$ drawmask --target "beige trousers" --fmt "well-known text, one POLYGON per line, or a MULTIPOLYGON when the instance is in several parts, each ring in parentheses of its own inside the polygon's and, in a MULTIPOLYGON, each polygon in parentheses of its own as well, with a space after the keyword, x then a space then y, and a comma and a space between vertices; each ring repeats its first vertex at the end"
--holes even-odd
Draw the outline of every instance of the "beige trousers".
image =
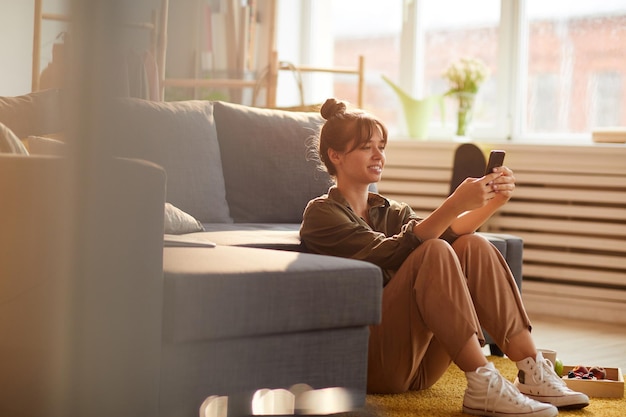
POLYGON ((504 259, 496 248, 485 238, 477 234, 460 236, 452 245, 441 239, 427 240, 412 252, 383 290, 381 323, 370 328, 368 363, 368 393, 397 393, 428 388, 440 378, 470 338, 477 336, 483 345, 484 339, 481 328, 485 329, 505 352, 510 338, 522 330, 531 328, 530 321, 526 313, 515 281, 504 259))

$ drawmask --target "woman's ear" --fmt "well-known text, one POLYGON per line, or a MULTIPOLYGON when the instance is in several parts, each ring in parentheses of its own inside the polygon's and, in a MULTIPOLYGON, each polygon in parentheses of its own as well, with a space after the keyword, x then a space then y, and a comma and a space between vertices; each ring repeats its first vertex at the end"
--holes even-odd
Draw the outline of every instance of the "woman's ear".
POLYGON ((331 148, 329 148, 327 152, 328 154, 329 160, 335 165, 340 161, 341 153, 331 148))

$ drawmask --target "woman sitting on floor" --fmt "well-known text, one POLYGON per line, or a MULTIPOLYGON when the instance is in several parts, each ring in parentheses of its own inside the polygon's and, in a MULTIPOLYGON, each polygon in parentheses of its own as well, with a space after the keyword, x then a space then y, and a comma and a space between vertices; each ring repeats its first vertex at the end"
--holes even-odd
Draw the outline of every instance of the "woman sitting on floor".
POLYGON ((537 349, 531 336, 531 325, 512 275, 505 261, 495 247, 475 231, 511 198, 515 185, 513 173, 508 167, 500 167, 480 178, 468 178, 435 210, 425 218, 419 218, 407 204, 395 202, 368 191, 370 184, 380 181, 384 166, 387 129, 379 119, 363 111, 349 109, 346 103, 331 98, 326 101, 320 111, 326 121, 320 130, 316 149, 325 168, 336 182, 327 194, 312 200, 306 208, 300 234, 303 242, 311 252, 373 262, 383 270, 384 282, 381 323, 370 328, 368 368, 368 393, 397 393, 428 388, 438 380, 453 361, 466 373, 468 385, 463 400, 463 411, 469 414, 495 416, 556 416, 558 407, 581 408, 590 404, 587 396, 569 389, 537 349), (489 332, 508 357, 517 363, 519 374, 514 384, 505 379, 486 358, 481 348, 485 341, 481 328, 489 332))

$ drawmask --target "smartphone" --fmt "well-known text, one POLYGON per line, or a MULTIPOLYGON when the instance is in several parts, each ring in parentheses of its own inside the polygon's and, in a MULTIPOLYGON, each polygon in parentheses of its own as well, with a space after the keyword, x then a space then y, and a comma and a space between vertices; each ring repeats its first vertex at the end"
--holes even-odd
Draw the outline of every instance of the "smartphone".
POLYGON ((505 150, 491 150, 489 158, 485 172, 485 176, 486 175, 493 172, 493 168, 498 167, 503 165, 505 154, 505 150))

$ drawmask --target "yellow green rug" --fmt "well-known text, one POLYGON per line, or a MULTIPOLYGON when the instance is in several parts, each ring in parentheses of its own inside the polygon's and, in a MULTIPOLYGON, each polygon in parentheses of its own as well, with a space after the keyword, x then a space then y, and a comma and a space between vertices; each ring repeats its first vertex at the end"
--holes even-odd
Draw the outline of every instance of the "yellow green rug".
MULTIPOLYGON (((392 395, 367 395, 366 406, 362 416, 392 417, 427 416, 431 417, 450 416, 466 416, 462 411, 462 403, 466 382, 464 374, 456 365, 452 365, 440 380, 431 388, 423 391, 392 395)), ((612 417, 626 417, 626 398, 591 398, 590 405, 580 410, 564 410, 559 412, 559 416, 612 417)), ((506 378, 513 381, 517 372, 515 364, 507 358, 493 357, 488 357, 506 378)))

